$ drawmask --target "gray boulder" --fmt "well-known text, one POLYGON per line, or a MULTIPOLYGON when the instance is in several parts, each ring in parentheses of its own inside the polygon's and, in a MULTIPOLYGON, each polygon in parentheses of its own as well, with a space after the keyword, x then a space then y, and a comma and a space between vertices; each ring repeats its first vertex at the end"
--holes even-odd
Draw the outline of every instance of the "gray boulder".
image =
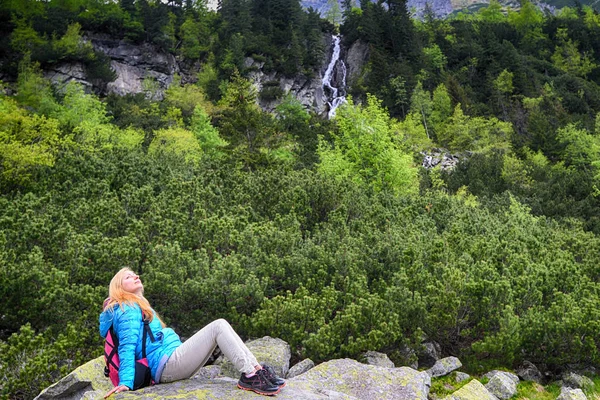
POLYGON ((395 366, 393 362, 389 358, 386 354, 374 351, 368 351, 362 355, 363 362, 366 364, 390 368, 394 368, 395 366))
POLYGON ((518 376, 515 374, 511 372, 497 370, 493 370, 483 375, 483 376, 491 380, 493 378, 498 375, 501 375, 511 380, 516 384, 518 384, 520 380, 518 376))
POLYGON ((451 356, 452 357, 447 357, 439 360, 435 363, 433 367, 432 367, 426 371, 431 377, 435 377, 444 376, 460 368, 462 364, 458 358, 451 356))
POLYGON ((396 354, 396 361, 395 366, 406 366, 414 369, 418 369, 418 364, 417 355, 414 349, 408 346, 402 346, 396 354))
POLYGON ((470 375, 466 373, 462 372, 456 372, 456 374, 455 378, 456 382, 462 382, 470 378, 470 375))
POLYGON ((485 386, 488 391, 498 398, 503 400, 507 400, 517 393, 517 386, 519 379, 516 375, 507 372, 501 371, 493 371, 485 375, 489 378, 488 382, 485 386))
POLYGON ((422 344, 422 349, 418 352, 417 356, 418 360, 418 366, 421 368, 431 368, 441 357, 441 349, 440 345, 436 342, 426 342, 422 344))
MULTIPOLYGON (((387 400, 427 400, 431 380, 427 374, 406 367, 396 368, 386 368, 363 364, 353 360, 341 359, 323 363, 303 374, 288 380, 286 386, 277 396, 277 400, 317 400, 321 399, 368 400, 376 399, 387 400)), ((190 379, 167 384, 160 384, 132 392, 125 392, 114 395, 111 399, 203 399, 210 400, 217 399, 230 400, 255 398, 260 399, 265 398, 236 388, 237 380, 229 377, 212 377, 217 370, 215 366, 209 366, 201 369, 200 373, 190 379)), ((60 381, 43 391, 35 400, 64 399, 68 400, 93 399, 101 399, 112 387, 110 381, 103 376, 103 357, 99 357, 78 368, 60 381)))
POLYGON ((587 400, 587 396, 585 395, 581 389, 574 389, 566 387, 562 387, 560 395, 557 398, 557 400, 587 400))
MULTIPOLYGON (((332 392, 341 392, 348 395, 353 399, 409 400, 426 400, 428 397, 431 380, 428 374, 406 367, 388 368, 363 364, 351 359, 343 359, 339 360, 333 360, 319 365, 307 372, 288 381, 288 386, 293 387, 301 382, 311 388, 311 391, 318 393, 332 392)), ((277 398, 282 398, 283 391, 277 398)))
POLYGON ((498 400, 496 396, 495 396, 487 390, 485 386, 475 379, 474 379, 458 390, 447 397, 443 400, 498 400))
POLYGON ((289 379, 302 374, 313 368, 315 365, 313 361, 311 359, 307 358, 296 364, 292 367, 291 367, 286 376, 287 379, 289 379))
POLYGON ((104 377, 103 372, 105 364, 103 355, 81 366, 59 381, 42 391, 35 399, 36 400, 64 399, 65 400, 94 399, 101 399, 106 393, 112 389, 112 384, 108 378, 104 377))
POLYGON ((527 381, 532 381, 541 384, 543 380, 543 375, 536 366, 532 363, 528 361, 524 361, 515 372, 522 380, 527 381))
POLYGON ((584 389, 593 388, 595 385, 593 381, 589 378, 585 376, 580 375, 573 372, 568 372, 563 374, 562 378, 563 386, 571 388, 579 388, 584 389))
MULTIPOLYGON (((278 376, 285 377, 289 369, 289 362, 291 355, 290 346, 283 340, 266 336, 265 337, 247 342, 246 344, 248 348, 255 356, 259 362, 267 363, 273 367, 278 376)), ((214 363, 220 366, 222 375, 237 379, 240 377, 240 372, 235 368, 233 364, 222 355, 214 363)))

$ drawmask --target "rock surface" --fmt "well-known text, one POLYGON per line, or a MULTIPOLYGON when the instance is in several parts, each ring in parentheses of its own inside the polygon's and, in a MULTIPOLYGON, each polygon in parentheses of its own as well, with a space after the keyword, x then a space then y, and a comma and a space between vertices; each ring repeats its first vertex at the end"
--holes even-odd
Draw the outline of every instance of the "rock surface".
MULTIPOLYGON (((356 400, 360 399, 371 400, 427 400, 431 380, 427 374, 406 367, 396 368, 387 368, 368 365, 349 359, 338 359, 321 364, 307 372, 287 381, 287 385, 276 398, 280 400, 302 400, 335 399, 356 400)), ((214 377, 215 366, 204 367, 194 378, 167 384, 160 384, 133 392, 124 392, 110 397, 116 399, 247 399, 251 398, 264 399, 264 397, 240 390, 236 386, 237 380, 227 377, 214 377)), ((108 379, 103 376, 103 358, 100 357, 83 365, 61 380, 41 393, 35 400, 64 399, 68 400, 93 399, 101 399, 112 387, 108 379)))
POLYGON ((436 342, 426 342, 422 344, 422 348, 417 355, 419 368, 431 368, 441 357, 441 349, 440 345, 436 342))
POLYGON ((348 49, 346 53, 345 62, 347 66, 347 77, 346 79, 349 86, 355 83, 364 71, 364 65, 367 63, 369 54, 369 49, 368 45, 360 40, 356 40, 348 49))
POLYGON ((585 395, 581 389, 574 389, 566 387, 562 387, 560 395, 557 398, 557 400, 587 400, 587 396, 585 395))
POLYGON ((477 380, 474 379, 468 383, 460 389, 447 397, 443 400, 497 400, 497 398, 486 389, 486 387, 477 380))
POLYGON ((524 361, 515 372, 522 380, 527 381, 532 381, 541 384, 543 380, 543 375, 536 366, 532 363, 528 361, 524 361))
MULTIPOLYGON (((278 376, 285 377, 289 369, 289 362, 291 355, 290 346, 283 340, 266 336, 262 338, 246 342, 246 345, 259 362, 271 365, 274 369, 278 376)), ((228 377, 237 379, 240 377, 240 373, 229 360, 221 356, 214 362, 221 367, 221 374, 228 377)))
POLYGON ((594 382, 589 378, 585 376, 580 375, 573 372, 568 372, 562 375, 563 386, 571 388, 579 388, 583 389, 592 388, 595 386, 594 382))
POLYGON ((395 366, 393 362, 389 358, 386 354, 378 352, 372 351, 368 351, 363 354, 364 363, 377 366, 389 368, 394 368, 395 366))
POLYGON ((291 367, 286 376, 286 379, 289 379, 299 375, 311 369, 316 365, 314 363, 310 358, 303 360, 292 367, 291 367))
POLYGON ((466 373, 462 372, 456 372, 456 374, 455 378, 456 382, 462 382, 470 378, 470 375, 466 373))
MULTIPOLYGON (((96 92, 104 94, 113 93, 120 95, 140 93, 146 93, 148 97, 158 100, 162 99, 165 91, 173 81, 175 74, 180 75, 183 83, 195 81, 197 72, 201 67, 198 63, 191 66, 179 61, 174 55, 160 50, 149 43, 133 44, 123 40, 114 39, 107 35, 90 33, 84 39, 91 42, 95 50, 105 53, 111 59, 110 64, 116 75, 116 79, 102 87, 95 86, 86 75, 85 69, 81 63, 66 63, 55 66, 43 73, 54 83, 64 84, 70 81, 75 81, 96 92)), ((248 57, 245 61, 246 67, 251 69, 249 76, 259 93, 267 83, 277 82, 283 94, 289 93, 308 109, 320 114, 326 111, 327 106, 322 85, 322 75, 328 63, 332 45, 331 34, 323 35, 323 42, 325 49, 321 67, 310 76, 300 74, 293 77, 286 77, 274 72, 266 73, 262 71, 263 64, 248 57)), ((366 59, 366 45, 362 44, 357 47, 353 54, 361 60, 354 68, 360 71, 366 59)), ((272 111, 282 99, 264 100, 259 98, 259 105, 267 111, 272 111)))
POLYGON ((517 386, 519 379, 516 375, 509 373, 501 371, 493 371, 493 373, 489 373, 490 379, 485 386, 488 391, 498 398, 503 400, 507 400, 517 393, 517 386))
POLYGON ((424 158, 423 159, 422 166, 427 169, 431 169, 436 167, 439 165, 440 169, 444 171, 454 169, 460 160, 459 156, 451 154, 443 150, 439 149, 435 149, 427 153, 423 153, 424 158))
POLYGON ((431 377, 435 377, 444 376, 460 368, 463 365, 457 357, 447 357, 437 361, 434 366, 426 371, 431 377))

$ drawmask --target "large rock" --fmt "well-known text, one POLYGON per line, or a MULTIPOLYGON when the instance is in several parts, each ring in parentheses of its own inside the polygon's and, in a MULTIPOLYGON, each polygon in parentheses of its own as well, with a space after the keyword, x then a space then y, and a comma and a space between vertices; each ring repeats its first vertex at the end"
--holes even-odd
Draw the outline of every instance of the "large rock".
MULTIPOLYGON (((429 375, 407 367, 393 368, 387 368, 363 364, 351 359, 343 359, 339 360, 333 360, 319 365, 307 372, 289 381, 289 386, 293 387, 301 382, 316 393, 343 393, 353 399, 412 400, 427 399, 431 382, 429 375)), ((288 398, 279 395, 280 398, 288 398)))
POLYGON ((434 366, 426 371, 431 377, 435 377, 444 376, 460 368, 462 364, 458 358, 453 356, 449 357, 438 360, 434 365, 434 366))
POLYGON ((463 155, 457 155, 451 154, 442 149, 434 149, 429 152, 422 152, 423 158, 422 166, 427 169, 431 169, 439 166, 442 171, 449 171, 453 170, 463 157, 470 155, 469 154, 463 155))
POLYGON ((309 358, 307 358, 296 364, 292 367, 291 367, 286 376, 287 379, 289 379, 302 374, 313 368, 315 365, 313 361, 309 358))
POLYGON ((518 376, 515 374, 511 372, 496 370, 492 370, 484 375, 482 375, 490 380, 496 376, 500 375, 512 381, 516 384, 518 384, 520 380, 518 376))
POLYGON ((532 381, 541 384, 543 381, 543 375, 536 366, 532 363, 528 361, 524 361, 519 367, 516 371, 515 371, 520 378, 525 381, 532 381))
POLYGON ((444 400, 498 400, 496 396, 489 392, 484 385, 479 382, 478 380, 474 379, 457 391, 446 397, 444 400))
POLYGON ((485 386, 488 391, 498 398, 503 400, 507 400, 517 393, 517 386, 519 379, 515 374, 510 373, 502 371, 493 371, 485 375, 490 378, 488 382, 485 386))
POLYGON ((394 368, 395 366, 393 362, 389 358, 386 354, 374 351, 368 351, 362 355, 363 362, 367 364, 389 368, 394 368))
POLYGON ((462 382, 469 379, 470 377, 470 375, 466 373, 462 372, 456 372, 455 379, 456 382, 462 382))
MULTIPOLYGON (((246 344, 248 348, 255 356, 259 362, 271 365, 274 369, 278 376, 285 377, 289 369, 289 362, 291 355, 290 346, 283 340, 266 336, 265 337, 247 342, 246 344)), ((222 375, 237 379, 240 377, 240 372, 234 367, 232 363, 223 356, 221 356, 214 363, 220 366, 222 375)))
POLYGON ((62 399, 67 400, 92 399, 99 399, 113 387, 109 379, 104 377, 103 373, 105 364, 104 357, 101 356, 81 366, 59 381, 41 392, 35 399, 36 400, 62 399))
MULTIPOLYGON (((397 368, 387 368, 368 365, 347 359, 341 359, 323 363, 303 374, 288 380, 285 388, 277 396, 277 400, 317 400, 321 399, 368 400, 426 400, 429 392, 430 380, 428 374, 405 367, 397 368)), ((160 384, 133 392, 125 392, 114 395, 111 399, 203 399, 207 400, 216 399, 230 400, 255 398, 264 400, 264 397, 240 390, 236 386, 237 380, 229 377, 214 377, 215 366, 204 367, 194 378, 167 384, 160 384)), ((93 399, 101 400, 111 387, 109 380, 103 376, 103 358, 99 357, 79 368, 63 379, 40 394, 35 400, 64 399, 68 400, 93 399)))
POLYGON ((589 378, 585 376, 580 375, 573 372, 568 372, 562 375, 563 386, 571 388, 579 388, 584 389, 593 388, 595 385, 593 381, 589 378))
POLYGON ((419 368, 431 368, 441 357, 441 346, 436 342, 431 341, 423 343, 421 348, 417 355, 418 364, 419 368))
POLYGON ((164 90, 172 83, 174 75, 180 73, 180 69, 174 55, 159 50, 154 46, 147 43, 135 45, 122 40, 116 40, 104 35, 93 35, 88 38, 96 50, 101 51, 111 58, 111 67, 115 72, 117 76, 115 81, 108 83, 107 88, 108 93, 115 93, 120 95, 145 92, 148 88, 144 87, 144 80, 153 80, 154 89, 149 94, 158 100, 162 99, 164 90))
POLYGON ((587 396, 585 395, 581 389, 574 389, 566 387, 562 387, 560 395, 557 398, 557 400, 587 400, 587 396))
POLYGON ((91 89, 92 83, 88 81, 84 65, 80 62, 75 62, 73 63, 63 63, 55 65, 44 71, 44 77, 54 83, 59 84, 65 84, 69 82, 74 81, 82 85, 87 89, 91 89))

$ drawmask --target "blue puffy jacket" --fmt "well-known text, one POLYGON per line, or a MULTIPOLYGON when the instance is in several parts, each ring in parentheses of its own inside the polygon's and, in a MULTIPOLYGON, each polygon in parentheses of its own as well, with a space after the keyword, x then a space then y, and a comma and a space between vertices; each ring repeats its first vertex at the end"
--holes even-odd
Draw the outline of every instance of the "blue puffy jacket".
MULTIPOLYGON (((112 324, 119 341, 118 355, 120 360, 119 377, 119 385, 124 385, 132 389, 135 375, 135 359, 142 359, 142 343, 143 325, 141 308, 137 305, 124 305, 122 309, 116 304, 112 309, 108 309, 100 314, 100 335, 105 338, 112 324)), ((146 355, 153 380, 158 381, 157 372, 161 375, 164 365, 170 356, 182 343, 178 335, 171 328, 163 328, 159 320, 155 317, 149 325, 155 339, 153 343, 148 334, 146 341, 146 355)))

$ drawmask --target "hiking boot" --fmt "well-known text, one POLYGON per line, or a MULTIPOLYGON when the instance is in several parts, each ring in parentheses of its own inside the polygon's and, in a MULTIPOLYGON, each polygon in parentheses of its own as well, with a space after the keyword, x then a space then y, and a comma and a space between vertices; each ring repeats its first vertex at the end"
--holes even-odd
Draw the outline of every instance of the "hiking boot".
POLYGON ((278 386, 279 388, 283 388, 286 384, 285 380, 279 377, 276 373, 273 367, 267 364, 261 364, 265 372, 265 374, 268 380, 274 385, 278 386))
POLYGON ((252 391, 259 394, 268 396, 275 395, 280 392, 281 389, 277 386, 271 383, 271 382, 267 377, 264 369, 262 369, 257 371, 252 377, 247 377, 243 372, 237 384, 238 388, 245 390, 252 391))

